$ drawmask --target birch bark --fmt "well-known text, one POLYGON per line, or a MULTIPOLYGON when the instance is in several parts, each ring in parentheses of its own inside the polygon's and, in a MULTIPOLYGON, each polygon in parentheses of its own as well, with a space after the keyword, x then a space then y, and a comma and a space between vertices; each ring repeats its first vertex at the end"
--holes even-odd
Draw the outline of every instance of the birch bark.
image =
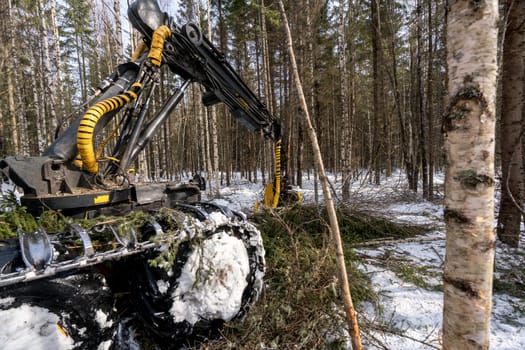
POLYGON ((445 189, 446 254, 444 272, 443 349, 489 349, 490 323, 492 296, 492 279, 495 247, 494 222, 494 153, 496 88, 497 72, 498 2, 494 0, 479 1, 449 1, 447 29, 447 59, 449 76, 448 85, 449 103, 443 126, 445 134, 445 147, 447 162, 445 189))

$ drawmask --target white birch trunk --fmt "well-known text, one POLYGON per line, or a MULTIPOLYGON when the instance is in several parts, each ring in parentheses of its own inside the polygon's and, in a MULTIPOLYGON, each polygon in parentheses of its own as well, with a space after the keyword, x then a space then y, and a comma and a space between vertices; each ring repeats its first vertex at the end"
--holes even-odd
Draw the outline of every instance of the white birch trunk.
POLYGON ((490 321, 492 298, 492 280, 495 246, 494 223, 494 164, 495 108, 497 72, 498 1, 494 0, 479 1, 450 1, 447 28, 447 61, 449 69, 449 104, 444 124, 447 164, 445 190, 446 251, 444 277, 443 349, 489 349, 490 321))
POLYGON ((339 0, 338 33, 337 39, 338 47, 338 57, 340 77, 339 82, 340 89, 341 119, 340 158, 341 156, 340 162, 342 177, 342 194, 345 201, 349 200, 350 194, 350 179, 351 171, 350 167, 351 161, 351 154, 350 121, 348 103, 348 73, 346 64, 347 50, 345 18, 346 18, 347 5, 345 0, 339 0))
MULTIPOLYGON (((49 40, 48 38, 50 33, 48 33, 47 18, 43 15, 44 9, 42 0, 38 0, 37 5, 37 12, 40 17, 41 33, 41 39, 43 52, 43 56, 44 88, 45 103, 48 107, 45 109, 49 111, 49 115, 45 117, 49 124, 51 133, 56 129, 57 123, 56 103, 55 94, 57 90, 56 78, 53 75, 51 67, 51 58, 49 40)), ((52 135, 48 135, 48 142, 51 142, 50 136, 52 135)))
MULTIPOLYGON (((220 192, 219 165, 219 153, 218 151, 219 147, 218 143, 217 122, 217 117, 216 108, 212 106, 209 109, 209 116, 211 136, 211 141, 213 153, 212 172, 211 176, 212 180, 215 184, 214 194, 219 196, 220 192)), ((207 7, 207 14, 208 22, 207 35, 210 41, 212 40, 211 5, 211 0, 208 0, 207 7)))
POLYGON ((56 71, 56 89, 55 94, 58 98, 57 99, 58 107, 60 107, 60 113, 64 113, 65 109, 64 96, 64 89, 63 66, 61 56, 60 36, 59 31, 57 19, 56 4, 56 0, 50 0, 50 9, 53 43, 53 59, 56 71))
MULTIPOLYGON (((10 129, 9 131, 12 138, 10 140, 12 144, 12 150, 16 155, 19 150, 19 143, 17 119, 17 110, 15 100, 15 94, 17 81, 15 70, 16 63, 15 52, 16 47, 15 44, 14 32, 12 32, 9 41, 9 52, 7 76, 8 94, 8 106, 10 118, 10 129)), ((13 14, 12 1, 8 0, 8 24, 10 28, 14 28, 13 14)))
POLYGON ((120 0, 114 0, 113 3, 113 7, 115 15, 115 26, 116 32, 114 36, 114 38, 116 45, 116 50, 115 50, 117 57, 117 63, 119 64, 124 62, 123 56, 124 54, 124 50, 122 40, 122 28, 120 12, 120 0))

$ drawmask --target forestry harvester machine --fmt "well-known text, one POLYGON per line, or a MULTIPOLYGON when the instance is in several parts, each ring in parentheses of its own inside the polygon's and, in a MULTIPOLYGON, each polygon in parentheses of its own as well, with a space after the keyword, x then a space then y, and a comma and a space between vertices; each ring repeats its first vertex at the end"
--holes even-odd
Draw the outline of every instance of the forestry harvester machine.
POLYGON ((6 208, 3 215, 14 215, 17 210, 26 219, 14 229, 13 237, 0 240, 0 313, 26 304, 47 309, 58 316, 57 329, 78 348, 94 349, 109 341, 113 348, 129 348, 128 339, 148 335, 156 339, 157 348, 172 348, 179 342, 203 337, 225 321, 241 318, 261 290, 265 263, 261 235, 244 214, 219 205, 199 201, 204 184, 201 178, 185 184, 135 182, 131 169, 140 153, 183 98, 185 91, 191 83, 199 83, 203 90, 202 99, 205 107, 224 102, 235 119, 248 129, 260 133, 275 142, 275 180, 267 185, 262 202, 263 207, 274 208, 280 201, 301 201, 301 193, 290 189, 283 175, 284 161, 281 157, 281 128, 279 123, 241 79, 224 57, 194 24, 177 25, 167 14, 162 12, 155 0, 135 0, 128 9, 129 20, 143 37, 130 62, 119 66, 117 71, 99 85, 97 95, 39 157, 7 157, 0 160, 0 171, 3 177, 22 191, 19 201, 22 209, 6 208), (154 89, 159 84, 161 66, 167 66, 180 80, 180 85, 154 114, 147 113, 154 89), (99 139, 107 127, 113 129, 104 141, 99 139), (99 322, 101 311, 111 322, 99 322), (105 151, 109 144, 114 144, 111 151, 105 151))

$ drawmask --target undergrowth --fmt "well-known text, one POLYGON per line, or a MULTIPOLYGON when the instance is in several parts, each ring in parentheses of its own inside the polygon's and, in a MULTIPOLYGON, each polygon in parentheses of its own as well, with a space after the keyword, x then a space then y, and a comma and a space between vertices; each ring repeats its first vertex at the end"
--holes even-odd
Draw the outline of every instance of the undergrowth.
MULTIPOLYGON (((284 209, 273 215, 261 214, 251 218, 262 232, 265 244, 267 268, 265 279, 265 287, 259 300, 252 308, 243 322, 231 322, 226 325, 222 339, 208 344, 207 350, 230 349, 344 349, 348 347, 346 333, 347 325, 338 289, 336 263, 330 243, 328 221, 325 210, 317 207, 303 206, 284 209)), ((370 282, 363 272, 357 269, 358 259, 349 246, 354 243, 366 240, 387 237, 403 238, 413 236, 423 232, 421 228, 396 224, 384 219, 365 214, 353 212, 341 208, 338 212, 342 236, 345 246, 345 255, 349 280, 353 301, 356 308, 364 301, 376 303, 378 299, 371 286, 370 282)))
POLYGON ((509 295, 520 299, 525 301, 525 269, 521 266, 516 266, 512 268, 501 272, 500 272, 499 276, 495 277, 493 281, 493 285, 494 293, 504 293, 509 295))

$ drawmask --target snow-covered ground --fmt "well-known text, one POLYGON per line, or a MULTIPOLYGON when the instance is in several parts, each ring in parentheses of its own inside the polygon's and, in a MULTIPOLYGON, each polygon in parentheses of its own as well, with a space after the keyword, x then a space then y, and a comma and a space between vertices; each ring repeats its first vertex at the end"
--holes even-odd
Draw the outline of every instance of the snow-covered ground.
MULTIPOLYGON (((361 268, 370 278, 379 298, 378 304, 365 303, 359 311, 359 318, 367 324, 363 339, 367 349, 384 349, 407 350, 440 348, 440 340, 443 294, 440 290, 445 248, 445 234, 441 204, 423 201, 406 191, 402 174, 396 174, 378 186, 365 182, 355 182, 351 191, 356 203, 383 214, 394 220, 431 226, 433 230, 422 240, 416 242, 396 243, 360 248, 356 251, 362 260, 361 268)), ((5 349, 71 349, 73 344, 61 335, 61 330, 55 326, 56 316, 39 308, 21 307, 0 312, 0 348, 5 349)), ((500 350, 525 349, 525 300, 510 295, 498 293, 494 295, 491 348, 500 350)), ((255 202, 262 197, 263 185, 253 184, 243 179, 238 179, 229 187, 221 189, 221 196, 213 201, 247 213, 251 212, 255 202)), ((495 276, 510 272, 514 266, 519 266, 525 254, 523 248, 512 249, 499 244, 497 248, 497 269, 495 276)), ((307 202, 315 202, 313 179, 305 179, 302 191, 307 202)), ((333 187, 338 190, 338 184, 332 175, 333 187)), ((442 184, 442 177, 438 177, 435 183, 442 184)), ((5 298, 0 303, 10 303, 5 298)))
MULTIPOLYGON (((440 348, 440 336, 442 321, 443 293, 439 290, 441 285, 441 274, 445 251, 444 231, 437 231, 428 235, 429 241, 393 244, 357 250, 366 257, 362 267, 371 279, 374 288, 380 296, 381 313, 371 304, 366 304, 361 311, 364 318, 378 322, 394 332, 380 330, 373 332, 375 338, 371 343, 378 340, 389 349, 423 349, 440 348), (424 286, 414 284, 404 278, 399 274, 384 267, 384 260, 397 261, 407 268, 412 269, 425 281, 424 286)), ((525 349, 525 300, 505 294, 496 293, 493 298, 493 309, 491 327, 491 349, 506 350, 525 349)), ((505 260, 505 264, 519 265, 520 256, 515 256, 513 250, 500 245, 497 249, 497 261, 505 260)), ((371 350, 384 348, 371 346, 371 350)))

